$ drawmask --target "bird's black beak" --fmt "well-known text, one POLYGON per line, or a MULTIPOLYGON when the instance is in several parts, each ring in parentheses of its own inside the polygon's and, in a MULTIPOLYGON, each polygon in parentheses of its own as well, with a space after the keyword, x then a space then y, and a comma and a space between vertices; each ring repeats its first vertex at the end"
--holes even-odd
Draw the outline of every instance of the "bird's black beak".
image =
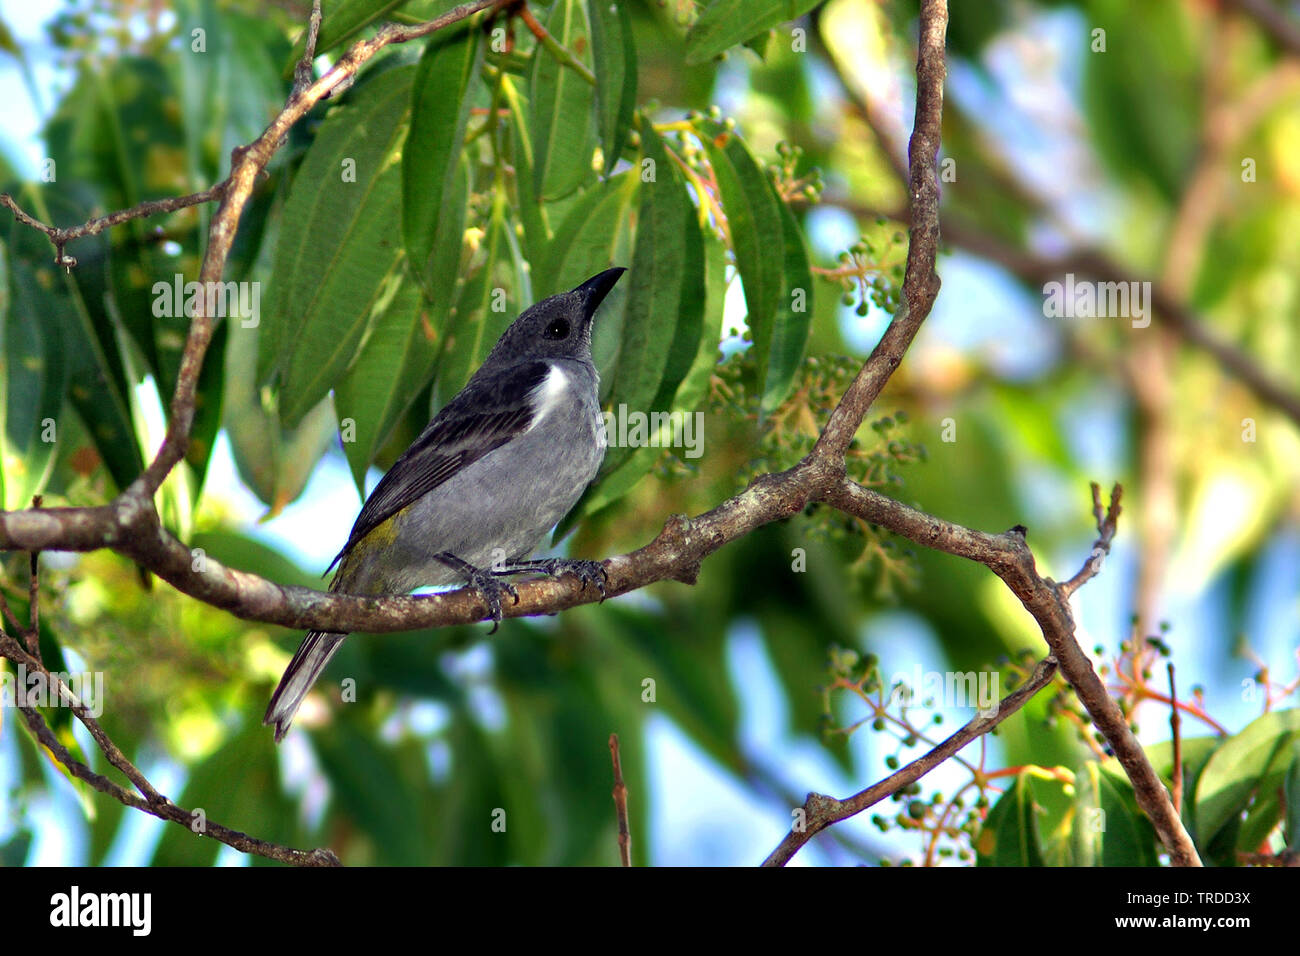
POLYGON ((600 305, 626 270, 622 267, 615 267, 595 275, 579 286, 574 291, 582 297, 584 318, 587 322, 591 321, 600 305))

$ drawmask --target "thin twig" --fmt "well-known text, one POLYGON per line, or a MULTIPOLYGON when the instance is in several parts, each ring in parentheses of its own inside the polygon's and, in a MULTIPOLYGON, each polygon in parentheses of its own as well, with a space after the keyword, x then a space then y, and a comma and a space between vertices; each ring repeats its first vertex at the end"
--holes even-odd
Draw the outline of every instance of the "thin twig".
MULTIPOLYGON (((1034 618, 1062 672, 1129 777, 1139 806, 1148 816, 1175 866, 1198 866, 1201 862, 1194 844, 1169 800, 1169 795, 1118 706, 1094 670, 1092 662, 1078 642, 1068 594, 1057 583, 1040 575, 1024 535, 1016 530, 995 537, 957 527, 903 505, 845 478, 837 490, 821 499, 844 512, 893 530, 926 547, 935 547, 934 541, 945 541, 941 549, 980 561, 998 575, 1034 618)), ((1112 489, 1110 511, 1117 515, 1122 488, 1118 484, 1112 489)), ((1090 555, 1081 574, 1096 560, 1090 555)))
POLYGON ((1181 718, 1177 704, 1174 663, 1170 661, 1167 666, 1169 680, 1171 709, 1170 720, 1172 737, 1173 761, 1171 776, 1171 799, 1175 810, 1181 813, 1183 793, 1182 745, 1181 736, 1181 718))
POLYGON ((910 237, 900 306, 887 329, 832 414, 812 453, 814 457, 838 458, 842 474, 844 454, 872 404, 894 372, 933 305, 941 283, 935 268, 940 234, 938 206, 939 192, 936 168, 939 147, 946 67, 944 56, 948 14, 946 1, 922 3, 917 63, 916 119, 909 145, 909 192, 911 216, 910 237))
POLYGON ((616 809, 618 828, 618 843, 621 867, 631 867, 630 846, 630 832, 627 805, 627 789, 622 776, 618 734, 611 733, 609 740, 614 776, 614 785, 612 793, 616 809))
POLYGON ((594 73, 578 58, 574 52, 555 39, 537 19, 525 3, 520 3, 516 9, 518 15, 539 42, 542 47, 563 66, 570 68, 589 84, 594 86, 597 82, 594 73))
MULTIPOLYGON (((28 650, 39 664, 41 657, 39 635, 39 550, 33 550, 29 556, 29 626, 25 635, 28 650)), ((34 495, 32 501, 32 508, 37 510, 41 507, 43 499, 41 495, 34 495)))
POLYGON ((1103 510, 1098 483, 1092 482, 1090 486, 1093 498, 1093 511, 1099 535, 1095 542, 1089 559, 1071 579, 1058 585, 1058 589, 1066 600, 1084 583, 1092 578, 1100 571, 1103 559, 1109 553, 1121 511, 1120 501, 1122 494, 1122 486, 1116 485, 1108 509, 1103 510))
POLYGON ((192 832, 213 838, 240 851, 299 866, 341 866, 336 855, 329 849, 302 850, 258 839, 201 817, 194 811, 188 810, 163 797, 153 801, 147 800, 92 770, 74 757, 58 739, 35 708, 19 707, 32 734, 57 762, 74 776, 125 805, 181 826, 192 832), (204 819, 201 828, 195 829, 199 819, 204 819))
POLYGON ((75 226, 62 228, 50 226, 37 220, 21 209, 11 195, 0 192, 0 204, 11 210, 18 221, 46 235, 56 250, 55 264, 66 269, 77 266, 77 259, 64 253, 64 248, 70 241, 94 235, 131 220, 171 212, 220 199, 228 182, 223 181, 203 191, 184 196, 145 201, 127 209, 120 210, 75 226))
POLYGON ((313 73, 313 65, 322 18, 321 4, 320 0, 313 0, 305 42, 304 54, 295 67, 294 80, 290 100, 298 97, 311 84, 313 73))
POLYGON ((1026 683, 1000 701, 996 712, 990 715, 978 714, 964 726, 926 754, 877 783, 844 800, 810 792, 803 806, 803 817, 764 862, 762 866, 784 866, 802 846, 820 831, 833 824, 858 814, 916 781, 979 737, 989 732, 1019 709, 1054 678, 1057 668, 1054 659, 1046 658, 1038 663, 1026 683))
POLYGON ((37 657, 24 652, 22 648, 10 638, 0 638, 0 655, 21 664, 31 672, 38 672, 44 675, 52 692, 53 701, 67 704, 75 715, 86 727, 111 764, 119 769, 132 783, 146 800, 153 802, 163 799, 144 775, 120 750, 81 701, 60 677, 47 669, 37 657))

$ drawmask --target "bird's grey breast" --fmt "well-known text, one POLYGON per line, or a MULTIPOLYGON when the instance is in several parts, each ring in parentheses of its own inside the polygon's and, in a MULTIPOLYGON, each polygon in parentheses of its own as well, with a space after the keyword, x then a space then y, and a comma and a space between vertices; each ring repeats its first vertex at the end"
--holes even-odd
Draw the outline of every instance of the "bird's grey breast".
POLYGON ((551 370, 531 394, 534 415, 528 428, 465 468, 411 506, 399 520, 412 522, 422 533, 410 541, 412 566, 409 576, 421 579, 407 588, 446 582, 456 577, 429 557, 445 550, 480 568, 502 561, 517 561, 533 551, 552 527, 573 507, 597 472, 604 457, 606 441, 599 405, 597 372, 589 363, 551 359, 551 370))

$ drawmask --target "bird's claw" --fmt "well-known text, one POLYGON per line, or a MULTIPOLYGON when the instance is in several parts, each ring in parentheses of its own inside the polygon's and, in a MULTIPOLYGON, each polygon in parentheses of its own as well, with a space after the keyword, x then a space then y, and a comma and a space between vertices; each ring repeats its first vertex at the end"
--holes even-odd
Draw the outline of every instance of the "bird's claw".
POLYGON ((536 562, 537 569, 553 577, 558 577, 565 573, 571 573, 580 580, 583 590, 590 584, 599 591, 601 601, 605 600, 608 575, 602 563, 594 560, 555 558, 536 562))
POLYGON ((475 588, 482 594, 488 607, 488 613, 484 620, 490 620, 494 623, 489 635, 496 632, 503 617, 501 598, 503 593, 511 595, 514 604, 518 603, 519 597, 515 588, 507 582, 498 580, 498 573, 489 568, 478 568, 449 552, 440 552, 435 558, 465 576, 468 586, 475 588))
POLYGON ((496 632, 503 617, 503 612, 501 598, 504 593, 513 597, 513 604, 518 604, 519 597, 516 589, 509 583, 500 579, 489 569, 475 569, 468 577, 468 584, 481 592, 488 606, 488 615, 484 619, 494 622, 489 634, 496 632))

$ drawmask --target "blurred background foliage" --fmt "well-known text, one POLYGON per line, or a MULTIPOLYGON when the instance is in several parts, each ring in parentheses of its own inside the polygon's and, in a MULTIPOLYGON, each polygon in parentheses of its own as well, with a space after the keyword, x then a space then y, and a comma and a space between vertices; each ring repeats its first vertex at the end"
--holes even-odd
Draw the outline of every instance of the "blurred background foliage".
MULTIPOLYGON (((896 306, 906 243, 899 164, 912 117, 915 2, 557 0, 529 7, 576 63, 564 64, 519 22, 474 20, 375 57, 352 87, 299 122, 252 195, 225 276, 259 291, 259 322, 221 322, 205 364, 190 455, 159 493, 164 522, 195 549, 278 582, 315 586, 368 488, 471 372, 518 309, 614 263, 633 267, 602 313, 594 346, 609 409, 703 411, 703 450, 612 448, 598 481, 559 530, 567 553, 604 557, 646 544, 671 514, 701 512, 803 454, 896 306)), ((1024 523, 1044 573, 1068 578, 1092 546, 1087 481, 1124 481, 1125 507, 1115 558, 1074 600, 1083 630, 1164 774, 1171 770, 1164 658, 1177 664, 1184 713, 1185 815, 1206 857, 1227 865, 1290 848, 1300 812, 1300 729, 1293 716, 1300 614, 1300 438, 1292 421, 1158 323, 1045 317, 1041 286, 990 263, 1006 247, 1038 264, 1086 248, 1156 281, 1278 380, 1300 392, 1296 217, 1300 210, 1300 69, 1254 22, 1212 4, 1039 1, 953 4, 943 134, 943 214, 957 238, 938 264, 945 283, 935 313, 860 433, 848 462, 853 477, 946 519, 993 532, 1024 523)), ((824 510, 755 533, 708 560, 695 587, 668 584, 549 619, 348 640, 278 752, 259 716, 300 634, 246 623, 177 595, 111 553, 45 556, 41 621, 47 661, 106 675, 105 728, 176 801, 266 840, 333 847, 347 863, 611 863, 617 859, 607 735, 621 735, 636 862, 755 862, 776 845, 805 791, 854 792, 972 716, 972 708, 891 693, 897 672, 995 674, 1004 694, 1042 651, 1033 623, 992 574, 824 510), (726 796, 674 794, 702 765, 726 796)), ((0 149, 0 186, 38 219, 64 225, 147 200, 206 189, 284 104, 309 5, 193 0, 169 4, 93 0, 55 6, 31 43, 0 21, 8 99, 28 99, 44 123, 32 155, 0 149)), ((199 206, 74 242, 75 269, 55 269, 46 239, 10 220, 0 237, 2 506, 103 503, 137 474, 158 444, 186 330, 185 315, 155 315, 154 283, 196 278, 212 207, 199 206)), ((1059 681, 944 774, 805 850, 804 862, 1156 863, 1156 846, 1123 781, 1059 681)), ((0 709, 3 861, 50 859, 48 827, 64 828, 64 860, 206 864, 239 856, 176 828, 144 823, 58 773, 0 709), (51 792, 79 798, 53 813, 51 792)), ((325 3, 322 65, 385 19, 413 24, 451 8, 449 0, 325 3)), ((19 614, 26 608, 26 556, 5 555, 2 585, 19 614)), ((50 710, 56 733, 103 769, 86 735, 50 710)))

